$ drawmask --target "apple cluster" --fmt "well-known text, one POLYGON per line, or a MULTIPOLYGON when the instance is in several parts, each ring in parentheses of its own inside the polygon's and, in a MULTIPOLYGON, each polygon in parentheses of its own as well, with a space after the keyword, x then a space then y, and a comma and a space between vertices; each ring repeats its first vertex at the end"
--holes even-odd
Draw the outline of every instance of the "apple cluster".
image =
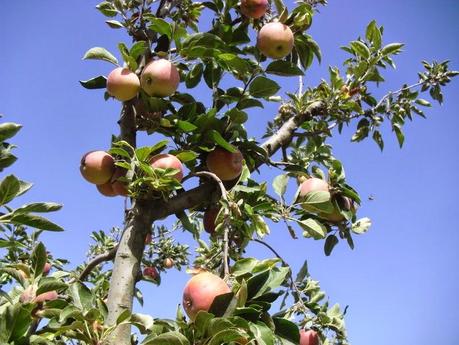
POLYGON ((180 80, 180 76, 178 71, 174 64, 165 59, 157 59, 148 63, 144 68, 139 79, 138 75, 125 67, 119 67, 110 72, 107 78, 107 92, 119 101, 128 101, 136 97, 141 88, 148 96, 163 97, 171 96, 177 90, 180 80))

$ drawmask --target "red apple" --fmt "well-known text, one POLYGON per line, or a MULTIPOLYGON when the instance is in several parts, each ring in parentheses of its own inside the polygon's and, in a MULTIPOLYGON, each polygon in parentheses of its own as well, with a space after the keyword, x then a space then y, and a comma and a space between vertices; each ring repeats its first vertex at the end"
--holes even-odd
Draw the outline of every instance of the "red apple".
POLYGON ((44 276, 48 275, 52 267, 52 265, 50 263, 46 262, 43 269, 43 276, 44 276))
POLYGON ((125 177, 127 172, 126 169, 116 166, 113 174, 111 178, 111 182, 113 191, 118 195, 123 196, 128 196, 128 189, 125 182, 120 181, 119 178, 121 177, 125 177))
POLYGON ((114 190, 111 182, 108 182, 101 185, 98 185, 96 186, 98 191, 103 195, 109 197, 114 197, 118 195, 114 190))
POLYGON ((53 290, 37 295, 33 301, 33 302, 37 303, 55 300, 58 298, 58 294, 57 291, 53 290))
POLYGON ((119 67, 110 72, 107 78, 107 92, 118 100, 121 101, 127 101, 135 97, 138 93, 140 89, 140 81, 138 77, 135 73, 126 68, 119 67))
POLYGON ((80 171, 83 177, 89 182, 98 185, 108 182, 113 174, 115 168, 114 164, 114 160, 112 156, 107 153, 103 151, 92 151, 87 153, 82 157, 81 162, 80 171))
POLYGON ((204 229, 207 233, 212 234, 215 232, 216 225, 215 222, 220 209, 216 208, 210 208, 205 211, 203 218, 203 223, 204 229))
POLYGON ((227 181, 235 179, 241 174, 243 166, 243 157, 240 151, 237 151, 233 153, 219 147, 217 147, 211 152, 207 156, 206 163, 208 170, 216 175, 223 181, 227 181))
POLYGON ((150 96, 164 97, 171 96, 177 90, 180 80, 180 76, 176 67, 170 61, 163 59, 157 59, 159 60, 154 60, 147 64, 141 74, 141 88, 150 96))
POLYGON ((324 191, 327 192, 329 191, 329 186, 327 182, 319 178, 312 177, 312 178, 307 179, 303 182, 301 183, 300 188, 300 197, 303 197, 310 192, 324 191))
POLYGON ((313 330, 306 330, 302 329, 301 331, 300 329, 300 345, 319 345, 319 338, 317 332, 313 330))
POLYGON ((231 292, 231 290, 223 279, 209 272, 205 272, 193 276, 187 283, 184 289, 183 296, 183 306, 187 314, 193 322, 196 316, 199 311, 208 311, 216 296, 231 292))
POLYGON ((154 168, 158 168, 167 169, 167 168, 176 169, 180 171, 174 176, 179 182, 183 179, 183 167, 181 162, 178 158, 173 155, 169 154, 159 154, 154 156, 153 156, 150 161, 151 166, 154 168))
POLYGON ((143 276, 148 280, 154 280, 154 281, 158 280, 159 276, 159 273, 155 267, 145 267, 143 271, 143 276))
POLYGON ((266 12, 269 6, 269 4, 268 0, 241 0, 240 10, 243 15, 250 18, 257 19, 265 15, 266 12))
POLYGON ((291 53, 294 45, 294 38, 293 33, 290 28, 286 25, 282 23, 278 22, 272 22, 265 25, 259 30, 257 41, 257 46, 261 53, 266 56, 275 59, 279 59, 284 57, 291 53))

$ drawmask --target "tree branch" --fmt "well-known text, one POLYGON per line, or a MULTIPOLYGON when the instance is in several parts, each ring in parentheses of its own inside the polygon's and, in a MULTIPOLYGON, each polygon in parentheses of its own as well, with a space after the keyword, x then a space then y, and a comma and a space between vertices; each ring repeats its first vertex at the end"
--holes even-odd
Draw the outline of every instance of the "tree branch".
POLYGON ((105 253, 101 254, 97 256, 92 259, 81 273, 79 277, 78 278, 79 281, 84 281, 94 268, 98 265, 103 262, 109 261, 114 259, 118 248, 118 245, 114 247, 109 251, 105 253))

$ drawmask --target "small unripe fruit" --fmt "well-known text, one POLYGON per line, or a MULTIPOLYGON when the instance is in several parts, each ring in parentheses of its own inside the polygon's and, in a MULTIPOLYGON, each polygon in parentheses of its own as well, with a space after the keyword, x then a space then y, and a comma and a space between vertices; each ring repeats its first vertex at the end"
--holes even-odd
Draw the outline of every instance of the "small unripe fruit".
POLYGON ((222 278, 208 272, 201 273, 194 276, 188 281, 184 289, 183 296, 183 306, 187 314, 193 322, 197 314, 200 311, 208 311, 216 297, 223 294, 230 293, 231 290, 222 278))
POLYGON ((257 46, 261 53, 266 56, 275 59, 280 59, 290 54, 293 48, 294 44, 294 37, 293 33, 290 28, 286 25, 282 23, 278 22, 272 22, 265 25, 259 30, 257 41, 257 46))
POLYGON ((176 67, 169 61, 165 59, 157 59, 159 60, 154 60, 147 64, 141 74, 141 87, 149 96, 166 97, 174 94, 177 89, 180 82, 180 76, 176 67))
POLYGON ((203 223, 204 229, 207 233, 212 234, 215 232, 216 225, 215 223, 217 216, 219 212, 219 209, 215 208, 211 208, 207 210, 206 210, 203 217, 203 223))
POLYGON ((170 258, 165 258, 163 262, 163 266, 168 269, 172 268, 174 265, 174 261, 170 258))
POLYGON ((241 0, 240 10, 243 15, 250 18, 256 19, 260 18, 265 15, 266 12, 269 6, 269 4, 268 0, 241 0))
POLYGON ((34 300, 35 303, 39 303, 49 301, 55 300, 58 298, 58 294, 57 291, 53 290, 37 295, 34 300))
POLYGON ((121 101, 127 101, 135 97, 138 93, 140 89, 140 81, 138 77, 135 73, 126 68, 119 67, 110 72, 107 78, 107 92, 118 100, 121 101))
POLYGON ((33 286, 34 285, 29 285, 21 294, 19 298, 19 301, 22 303, 30 303, 34 300, 35 296, 35 290, 33 286))
POLYGON ((97 185, 101 185, 109 181, 115 169, 113 157, 107 153, 103 151, 91 151, 83 156, 81 162, 80 171, 83 177, 89 182, 97 185))
POLYGON ((143 271, 143 276, 148 280, 154 280, 154 281, 158 280, 159 276, 159 274, 156 268, 154 267, 145 267, 143 271))
POLYGON ((181 162, 178 158, 173 155, 169 154, 160 154, 153 156, 150 161, 150 165, 154 168, 168 169, 166 168, 176 169, 180 171, 174 176, 179 182, 183 179, 183 167, 181 162))
POLYGON ((109 197, 114 197, 118 195, 114 190, 111 182, 107 182, 107 183, 101 185, 97 185, 96 187, 99 192, 103 195, 109 197))
POLYGON ((233 153, 219 147, 217 147, 211 152, 207 155, 206 164, 209 171, 213 173, 223 181, 227 181, 235 179, 241 174, 243 166, 243 157, 240 151, 237 151, 233 153))
POLYGON ((319 338, 317 332, 313 330, 306 330, 302 329, 301 331, 300 329, 300 345, 319 345, 319 338))

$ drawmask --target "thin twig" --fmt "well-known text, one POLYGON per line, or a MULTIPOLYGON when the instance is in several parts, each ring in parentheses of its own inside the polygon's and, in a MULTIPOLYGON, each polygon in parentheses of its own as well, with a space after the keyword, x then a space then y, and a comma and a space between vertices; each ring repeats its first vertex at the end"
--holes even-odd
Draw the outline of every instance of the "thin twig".
MULTIPOLYGON (((229 248, 229 239, 228 241, 229 233, 229 222, 230 216, 227 206, 224 209, 224 233, 223 242, 224 246, 223 251, 223 260, 224 274, 226 278, 229 274, 228 254, 229 248)), ((226 188, 224 187, 223 183, 220 178, 216 175, 210 172, 204 171, 194 173, 194 175, 207 177, 213 179, 219 186, 221 192, 221 196, 227 205, 229 204, 228 199, 226 188)))
POLYGON ((118 245, 114 247, 109 251, 105 253, 99 255, 92 259, 85 268, 82 272, 78 278, 78 281, 84 281, 86 278, 96 266, 103 262, 109 261, 114 259, 118 248, 118 245))

